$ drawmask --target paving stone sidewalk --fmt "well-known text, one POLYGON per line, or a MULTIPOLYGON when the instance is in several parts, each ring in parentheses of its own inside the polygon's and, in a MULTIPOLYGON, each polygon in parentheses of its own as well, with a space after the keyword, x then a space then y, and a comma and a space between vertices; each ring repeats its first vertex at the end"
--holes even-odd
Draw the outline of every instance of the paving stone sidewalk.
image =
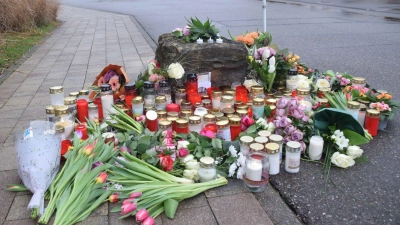
MULTIPOLYGON (((87 88, 91 85, 96 75, 107 65, 111 63, 121 65, 125 68, 131 80, 135 80, 144 63, 155 54, 130 16, 72 7, 62 5, 59 14, 59 19, 62 23, 0 86, 0 194, 0 224, 9 225, 16 224, 21 225, 37 223, 29 219, 29 213, 26 208, 32 195, 28 192, 14 193, 4 191, 5 184, 20 183, 14 150, 13 134, 20 131, 28 125, 30 120, 45 119, 45 106, 50 105, 49 86, 63 85, 65 94, 87 88)), ((277 192, 270 185, 264 193, 253 194, 245 190, 241 181, 229 179, 229 185, 211 190, 181 203, 177 211, 175 219, 171 220, 162 215, 156 219, 156 224, 180 224, 184 225, 217 224, 241 225, 246 224, 300 224, 296 217, 284 203, 277 192)), ((115 225, 120 224, 136 224, 133 218, 118 220, 119 214, 109 212, 113 205, 106 202, 81 224, 115 225)))

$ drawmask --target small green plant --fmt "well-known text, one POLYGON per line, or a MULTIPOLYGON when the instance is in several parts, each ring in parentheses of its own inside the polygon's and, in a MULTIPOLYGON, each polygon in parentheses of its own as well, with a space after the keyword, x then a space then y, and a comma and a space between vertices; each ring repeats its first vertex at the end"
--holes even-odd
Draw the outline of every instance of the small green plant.
POLYGON ((208 18, 207 21, 203 24, 196 16, 195 20, 193 17, 186 21, 188 21, 188 25, 190 28, 190 35, 186 36, 185 37, 185 41, 188 42, 193 42, 197 40, 198 38, 203 39, 210 39, 208 38, 216 39, 219 31, 215 26, 216 25, 211 25, 211 22, 208 18))

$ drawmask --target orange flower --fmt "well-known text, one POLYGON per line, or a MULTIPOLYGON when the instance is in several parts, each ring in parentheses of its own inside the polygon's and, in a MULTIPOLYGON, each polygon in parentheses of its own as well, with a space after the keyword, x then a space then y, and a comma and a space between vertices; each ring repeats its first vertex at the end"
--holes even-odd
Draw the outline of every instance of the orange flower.
POLYGON ((251 35, 250 36, 254 39, 258 38, 258 33, 257 32, 253 32, 249 34, 251 35))
POLYGON ((244 43, 247 45, 251 45, 254 44, 254 39, 250 37, 245 37, 244 39, 244 43))
POLYGON ((119 194, 113 193, 115 194, 110 195, 109 197, 109 201, 112 203, 118 202, 119 200, 118 196, 119 198, 119 194))
POLYGON ((385 93, 380 93, 377 97, 377 99, 383 99, 381 98, 387 99, 391 99, 392 97, 392 95, 385 93))
POLYGON ((95 179, 95 182, 99 184, 102 183, 104 183, 106 181, 107 177, 107 173, 104 172, 100 172, 99 176, 95 179))
POLYGON ((87 144, 83 150, 83 154, 89 156, 92 152, 96 144, 95 143, 91 144, 93 145, 87 144))
POLYGON ((245 41, 244 40, 244 37, 241 35, 240 35, 236 37, 236 41, 241 42, 245 41))
POLYGON ((248 32, 245 36, 245 38, 252 38, 251 34, 249 33, 248 32))

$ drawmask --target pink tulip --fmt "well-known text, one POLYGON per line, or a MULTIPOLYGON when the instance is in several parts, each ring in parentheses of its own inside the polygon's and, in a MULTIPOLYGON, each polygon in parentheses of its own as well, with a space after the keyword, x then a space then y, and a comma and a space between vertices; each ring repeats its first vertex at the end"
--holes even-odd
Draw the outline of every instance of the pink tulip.
POLYGON ((142 225, 154 225, 154 218, 153 218, 150 216, 146 218, 141 224, 142 225))
POLYGON ((131 194, 130 193, 130 198, 137 198, 141 196, 142 194, 142 192, 135 192, 131 194))
POLYGON ((129 199, 125 199, 123 202, 123 204, 128 204, 136 201, 135 200, 134 198, 127 198, 129 199))
POLYGON ((134 209, 135 211, 137 207, 135 203, 133 202, 127 202, 127 203, 122 205, 121 208, 121 214, 124 215, 125 215, 134 211, 134 209))
POLYGON ((180 157, 184 157, 189 154, 189 153, 188 149, 184 148, 182 148, 178 150, 178 156, 180 157))
POLYGON ((147 211, 146 209, 142 209, 138 211, 135 216, 136 217, 136 221, 139 222, 141 222, 145 220, 149 216, 147 211))
POLYGON ((209 130, 203 129, 200 133, 200 135, 205 136, 210 138, 214 138, 215 136, 214 132, 213 132, 209 130))
POLYGON ((95 179, 95 182, 99 184, 100 183, 104 183, 106 181, 107 177, 107 173, 103 172, 100 172, 99 176, 95 179))

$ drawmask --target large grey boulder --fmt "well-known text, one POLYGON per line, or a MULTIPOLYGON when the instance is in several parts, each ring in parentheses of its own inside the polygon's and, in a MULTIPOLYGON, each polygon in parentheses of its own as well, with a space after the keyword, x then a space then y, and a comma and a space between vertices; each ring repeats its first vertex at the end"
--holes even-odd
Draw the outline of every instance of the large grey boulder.
POLYGON ((178 62, 181 63, 186 73, 196 73, 211 72, 211 81, 213 86, 230 85, 234 82, 243 81, 246 74, 246 70, 248 66, 246 58, 248 53, 246 48, 243 43, 232 41, 224 38, 221 44, 214 43, 210 44, 206 42, 202 44, 192 43, 186 43, 183 39, 179 39, 175 37, 170 33, 159 35, 158 46, 156 50, 156 60, 163 66, 167 66, 172 63, 178 62))

